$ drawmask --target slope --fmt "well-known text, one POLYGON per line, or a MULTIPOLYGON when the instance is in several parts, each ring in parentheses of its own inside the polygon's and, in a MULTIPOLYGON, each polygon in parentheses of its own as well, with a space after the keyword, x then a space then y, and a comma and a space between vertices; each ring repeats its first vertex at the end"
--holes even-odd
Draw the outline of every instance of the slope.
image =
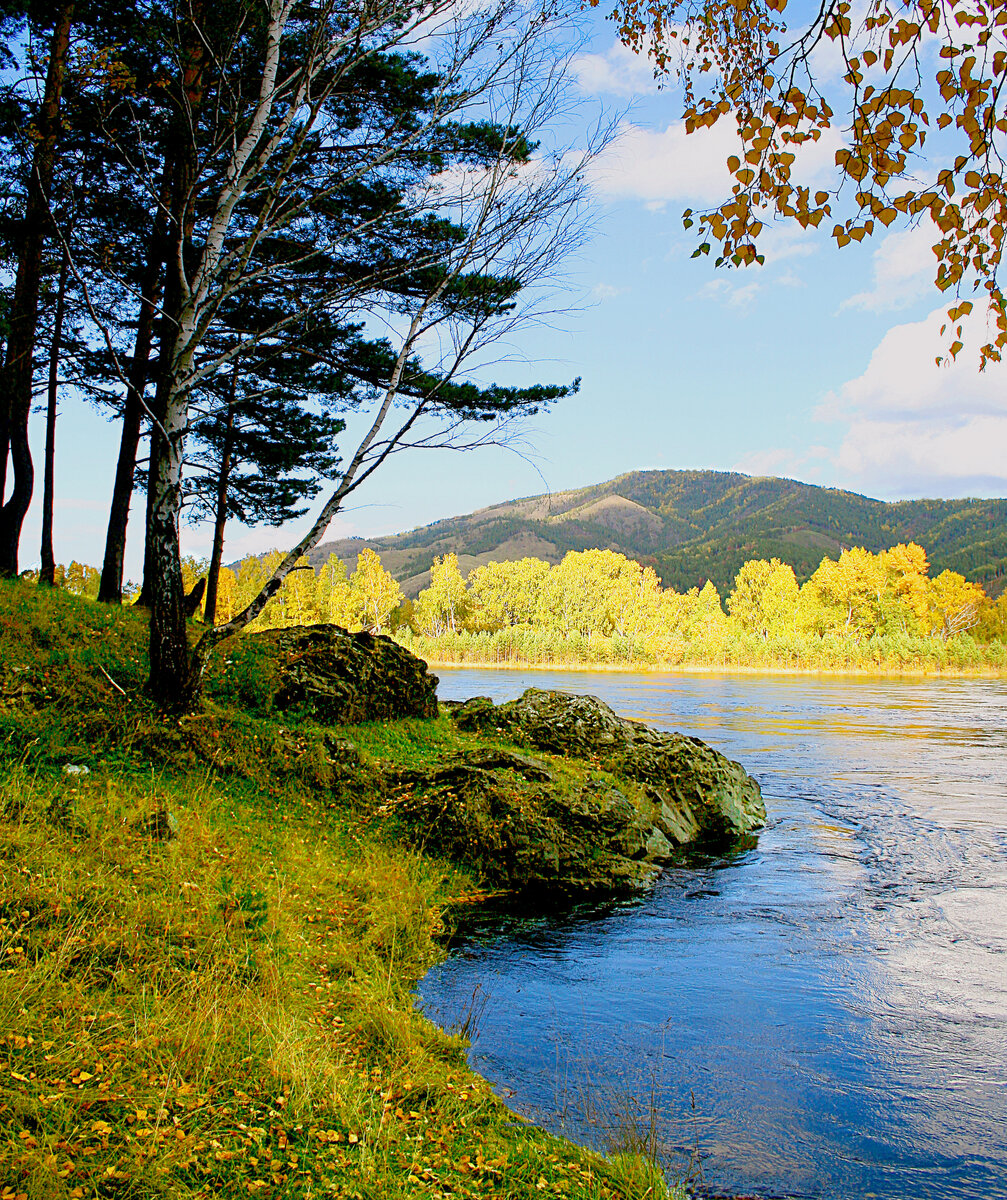
POLYGON ((317 568, 334 553, 352 567, 361 548, 374 548, 408 595, 414 596, 428 581, 433 556, 456 552, 463 572, 489 561, 534 556, 555 563, 568 551, 595 547, 610 548, 655 566, 666 585, 682 591, 711 579, 723 596, 730 591, 736 573, 747 559, 777 557, 793 566, 800 580, 808 578, 825 555, 836 557, 844 547, 863 546, 875 552, 901 542, 916 541, 928 551, 933 575, 949 567, 982 584, 991 595, 998 595, 1007 581, 1007 499, 916 500, 887 503, 854 493, 773 477, 751 477, 734 472, 657 470, 632 472, 592 487, 514 500, 394 535, 365 540, 348 539, 320 544, 310 558, 317 568))

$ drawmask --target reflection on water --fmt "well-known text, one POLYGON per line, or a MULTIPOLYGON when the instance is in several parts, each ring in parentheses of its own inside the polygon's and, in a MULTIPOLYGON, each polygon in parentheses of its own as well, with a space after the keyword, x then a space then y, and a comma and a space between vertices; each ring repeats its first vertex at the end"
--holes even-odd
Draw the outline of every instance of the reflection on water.
POLYGON ((529 685, 595 693, 626 715, 699 736, 742 763, 763 785, 770 821, 756 848, 729 860, 670 868, 643 903, 568 918, 515 923, 501 935, 471 939, 423 981, 420 991, 427 1013, 449 1026, 463 1018, 477 985, 488 999, 472 1049, 471 1062, 533 1119, 585 1141, 605 1142, 596 1115, 615 1126, 631 1111, 654 1111, 663 1146, 680 1169, 697 1160, 709 1191, 816 1197, 1007 1198, 1007 685, 999 681, 934 681, 491 672, 443 670, 440 696, 510 698, 529 685))

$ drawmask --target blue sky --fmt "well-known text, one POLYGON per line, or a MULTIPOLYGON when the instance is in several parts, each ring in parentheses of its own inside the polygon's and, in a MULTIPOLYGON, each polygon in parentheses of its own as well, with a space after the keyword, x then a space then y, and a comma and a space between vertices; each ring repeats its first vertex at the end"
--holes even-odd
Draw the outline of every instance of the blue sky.
MULTIPOLYGON (((568 288, 557 298, 572 310, 514 337, 493 375, 503 383, 583 379, 580 393, 530 422, 515 449, 488 448, 467 454, 414 451, 383 467, 333 522, 327 537, 392 533, 517 496, 590 485, 634 469, 709 468, 795 478, 881 497, 1007 495, 1007 380, 998 366, 979 376, 975 340, 951 367, 936 368, 944 310, 934 284, 929 230, 899 228, 839 252, 825 232, 773 225, 764 234, 765 267, 716 271, 710 258, 691 259, 696 239, 682 228, 681 210, 717 201, 729 191, 724 161, 731 148, 720 129, 687 137, 678 119, 678 94, 654 89, 648 67, 615 42, 611 26, 598 19, 574 65, 578 103, 585 117, 619 117, 620 135, 593 170, 594 233, 567 266, 568 288)), ((100 564, 118 430, 70 395, 62 402, 57 451, 56 557, 100 564)), ((227 558, 291 543, 302 526, 287 529, 229 530, 227 558)), ((22 544, 22 566, 37 560, 41 478, 22 544)), ((140 573, 142 500, 133 505, 126 574, 140 573)), ((826 178, 836 146, 830 143, 805 165, 806 179, 826 178)), ((201 556, 209 551, 209 529, 185 528, 182 547, 201 556)), ((36 419, 32 444, 40 464, 43 426, 36 419)))

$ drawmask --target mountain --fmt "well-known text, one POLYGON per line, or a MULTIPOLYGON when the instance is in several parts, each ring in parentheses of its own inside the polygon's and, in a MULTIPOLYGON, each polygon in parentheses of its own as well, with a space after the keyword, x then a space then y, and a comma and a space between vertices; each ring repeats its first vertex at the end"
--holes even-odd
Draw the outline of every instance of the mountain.
POLYGON ((849 492, 773 477, 751 477, 733 472, 655 470, 631 472, 592 487, 510 501, 402 533, 373 539, 346 539, 320 544, 309 558, 317 568, 334 552, 352 569, 362 548, 373 548, 410 597, 427 584, 433 556, 455 551, 463 573, 488 561, 534 556, 555 563, 568 551, 607 547, 654 566, 666 586, 682 591, 710 580, 726 596, 741 565, 748 559, 776 557, 790 564, 803 582, 827 555, 834 558, 846 547, 863 546, 875 552, 901 542, 915 541, 927 550, 933 575, 949 567, 982 584, 990 595, 998 595, 1007 583, 1007 499, 918 500, 887 503, 849 492))

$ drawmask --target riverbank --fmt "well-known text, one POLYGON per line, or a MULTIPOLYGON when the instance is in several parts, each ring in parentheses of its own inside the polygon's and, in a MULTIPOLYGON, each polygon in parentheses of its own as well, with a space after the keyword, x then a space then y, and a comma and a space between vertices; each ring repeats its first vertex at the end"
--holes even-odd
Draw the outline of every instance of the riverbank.
POLYGON ((703 638, 675 640, 673 644, 610 636, 543 636, 540 631, 518 626, 492 633, 445 633, 438 637, 423 637, 406 630, 397 632, 396 640, 431 666, 529 670, 580 670, 624 672, 811 675, 865 677, 953 677, 1007 678, 1007 648, 1000 641, 980 642, 963 633, 945 641, 935 636, 879 635, 868 638, 832 634, 822 637, 759 638, 747 634, 713 641, 703 638))
POLYGON ((1000 1044, 1007 1015, 1007 975, 1001 969, 1007 894, 1007 847, 1003 839, 1007 770, 1007 690, 1002 681, 838 681, 765 676, 532 675, 461 670, 442 674, 441 695, 463 697, 479 692, 504 702, 530 685, 598 696, 621 713, 704 739, 743 764, 761 783, 771 818, 752 852, 672 866, 639 906, 580 918, 509 926, 505 936, 471 944, 423 979, 421 994, 446 1024, 456 1019, 477 987, 490 996, 470 1057, 476 1069, 509 1082, 518 1105, 574 1137, 589 1137, 593 1097, 617 1092, 653 1105, 659 1141, 686 1157, 694 1146, 712 1192, 900 1200, 1007 1200, 1007 1147, 999 1134, 1007 1119, 1000 1044), (524 1012, 523 1036, 510 1030, 509 1013, 524 1012))
POLYGON ((849 666, 835 667, 800 667, 780 665, 738 664, 708 664, 655 661, 630 661, 618 663, 607 661, 550 661, 492 660, 426 657, 414 645, 413 652, 423 659, 431 670, 468 668, 481 670, 602 673, 607 674, 664 674, 714 676, 777 676, 867 679, 959 679, 1007 679, 1007 668, 910 668, 906 667, 878 668, 849 666))
MULTIPOLYGON (((13 583, 0 584, 0 1124, 0 1177, 14 1195, 34 1200, 129 1194, 138 1196, 433 1197, 557 1196, 612 1200, 661 1195, 663 1186, 632 1127, 612 1130, 613 1156, 605 1158, 521 1123, 466 1065, 464 1028, 444 1033, 415 1010, 411 989, 443 951, 453 909, 480 887, 472 873, 399 838, 375 813, 367 769, 335 788, 331 744, 351 729, 322 731, 309 718, 248 709, 256 683, 252 663, 210 679, 208 704, 196 717, 162 721, 143 697, 145 629, 140 615, 13 583)), ((414 769, 425 750, 407 721, 351 727, 363 765, 414 769)), ((424 727, 435 742, 461 738, 443 718, 424 727)))

